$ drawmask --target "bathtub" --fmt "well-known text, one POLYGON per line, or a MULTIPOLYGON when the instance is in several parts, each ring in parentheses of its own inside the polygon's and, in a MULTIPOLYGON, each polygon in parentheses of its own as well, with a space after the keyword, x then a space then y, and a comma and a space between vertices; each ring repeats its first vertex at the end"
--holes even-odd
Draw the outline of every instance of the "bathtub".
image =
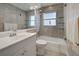
POLYGON ((64 39, 52 37, 44 36, 40 36, 39 38, 38 36, 38 41, 39 39, 47 41, 47 43, 46 50, 49 51, 47 55, 68 55, 67 49, 67 45, 64 39))

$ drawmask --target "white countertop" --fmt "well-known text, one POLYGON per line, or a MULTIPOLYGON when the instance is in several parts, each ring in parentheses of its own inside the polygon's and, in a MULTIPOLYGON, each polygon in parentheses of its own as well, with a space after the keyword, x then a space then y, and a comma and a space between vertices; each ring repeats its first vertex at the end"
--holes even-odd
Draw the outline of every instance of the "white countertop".
POLYGON ((7 47, 19 42, 33 36, 34 35, 36 35, 36 33, 31 33, 25 32, 27 33, 22 34, 24 33, 20 34, 16 34, 18 35, 12 37, 8 37, 0 38, 0 50, 7 47))

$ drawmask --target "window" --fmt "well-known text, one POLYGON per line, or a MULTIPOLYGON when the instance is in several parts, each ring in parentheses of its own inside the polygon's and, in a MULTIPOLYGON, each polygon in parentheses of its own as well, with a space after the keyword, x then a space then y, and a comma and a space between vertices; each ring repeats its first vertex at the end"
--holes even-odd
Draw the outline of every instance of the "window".
POLYGON ((44 23, 42 23, 46 26, 56 26, 56 12, 51 12, 53 13, 43 13, 43 15, 44 23))
POLYGON ((29 19, 29 25, 31 26, 35 26, 35 16, 33 15, 29 17, 30 21, 29 19))

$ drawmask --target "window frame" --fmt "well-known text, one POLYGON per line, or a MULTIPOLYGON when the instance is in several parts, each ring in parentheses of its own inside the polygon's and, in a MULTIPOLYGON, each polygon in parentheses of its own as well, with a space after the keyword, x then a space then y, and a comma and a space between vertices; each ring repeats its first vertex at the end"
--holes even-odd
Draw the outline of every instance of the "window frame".
MULTIPOLYGON (((34 25, 31 25, 31 22, 36 20, 31 20, 31 16, 34 16, 35 19, 35 15, 31 15, 29 16, 29 25, 30 27, 35 27, 35 24, 34 25)), ((35 22, 34 23, 35 23, 35 22)))
POLYGON ((57 21, 57 13, 58 12, 54 11, 52 12, 45 12, 42 14, 43 20, 43 26, 53 26, 53 27, 57 25, 57 22, 56 25, 45 25, 44 22, 46 20, 53 20, 57 21), (44 14, 50 13, 54 13, 55 12, 56 14, 56 18, 54 18, 44 19, 44 16, 43 18, 44 14))

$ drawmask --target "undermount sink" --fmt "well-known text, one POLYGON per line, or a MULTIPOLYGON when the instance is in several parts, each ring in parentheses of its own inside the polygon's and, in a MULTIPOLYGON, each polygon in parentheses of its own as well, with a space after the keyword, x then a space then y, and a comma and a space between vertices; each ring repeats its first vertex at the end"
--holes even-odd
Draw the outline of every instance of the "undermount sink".
POLYGON ((34 28, 26 30, 28 33, 33 33, 37 31, 35 30, 37 29, 34 28))
POLYGON ((3 37, 5 38, 0 38, 0 45, 3 45, 8 43, 12 41, 12 37, 10 40, 10 37, 3 37))
POLYGON ((31 34, 32 33, 23 32, 25 33, 18 33, 17 36, 20 37, 27 36, 31 34))
POLYGON ((17 36, 25 35, 27 33, 18 33, 17 36))

